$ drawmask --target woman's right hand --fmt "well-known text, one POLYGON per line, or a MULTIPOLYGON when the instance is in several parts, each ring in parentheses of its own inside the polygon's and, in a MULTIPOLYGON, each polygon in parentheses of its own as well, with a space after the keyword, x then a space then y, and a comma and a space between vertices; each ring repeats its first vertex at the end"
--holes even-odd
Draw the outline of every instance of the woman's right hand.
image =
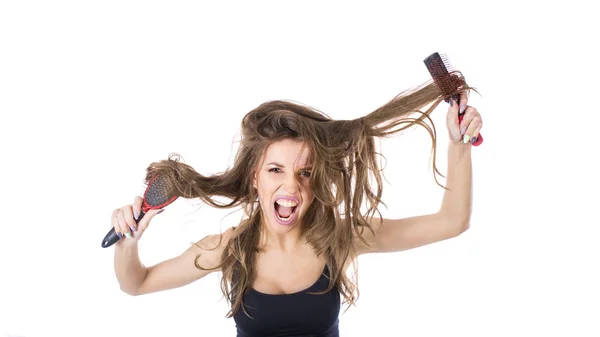
POLYGON ((148 226, 149 222, 156 215, 164 210, 150 210, 146 213, 144 215, 138 224, 135 219, 139 217, 143 200, 140 196, 136 196, 133 203, 114 210, 112 216, 112 225, 114 228, 116 233, 121 235, 122 239, 118 243, 125 241, 133 243, 138 241, 148 226))

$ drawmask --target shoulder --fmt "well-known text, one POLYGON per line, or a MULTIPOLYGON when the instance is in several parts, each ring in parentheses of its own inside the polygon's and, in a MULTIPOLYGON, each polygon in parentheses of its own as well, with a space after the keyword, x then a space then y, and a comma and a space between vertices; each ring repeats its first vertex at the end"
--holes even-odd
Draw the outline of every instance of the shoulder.
POLYGON ((375 217, 369 220, 365 219, 361 221, 357 219, 353 219, 352 226, 351 249, 351 253, 349 258, 354 259, 368 251, 373 244, 377 233, 380 228, 381 224, 380 218, 375 217))
POLYGON ((235 227, 230 227, 224 232, 219 234, 215 234, 209 235, 196 242, 196 245, 200 245, 202 249, 209 249, 207 248, 216 249, 223 249, 228 243, 232 237, 235 231, 235 227))
POLYGON ((222 255, 229 243, 235 232, 235 227, 229 227, 224 233, 208 235, 193 244, 189 251, 194 254, 197 260, 197 263, 204 267, 207 265, 209 269, 217 266, 221 263, 222 255))

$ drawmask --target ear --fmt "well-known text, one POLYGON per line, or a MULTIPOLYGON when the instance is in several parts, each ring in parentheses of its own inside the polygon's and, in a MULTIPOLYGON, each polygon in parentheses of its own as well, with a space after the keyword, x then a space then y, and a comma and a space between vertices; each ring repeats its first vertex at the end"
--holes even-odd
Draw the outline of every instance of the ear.
POLYGON ((254 171, 252 180, 252 184, 255 189, 257 189, 257 175, 256 171, 254 171))

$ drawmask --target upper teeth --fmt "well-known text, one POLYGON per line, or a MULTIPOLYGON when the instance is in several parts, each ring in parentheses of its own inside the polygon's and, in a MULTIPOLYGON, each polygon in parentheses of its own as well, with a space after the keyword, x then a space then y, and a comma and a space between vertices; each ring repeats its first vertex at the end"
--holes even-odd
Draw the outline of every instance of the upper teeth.
POLYGON ((276 201, 276 203, 282 206, 287 207, 294 207, 298 204, 296 202, 292 200, 280 199, 276 201))

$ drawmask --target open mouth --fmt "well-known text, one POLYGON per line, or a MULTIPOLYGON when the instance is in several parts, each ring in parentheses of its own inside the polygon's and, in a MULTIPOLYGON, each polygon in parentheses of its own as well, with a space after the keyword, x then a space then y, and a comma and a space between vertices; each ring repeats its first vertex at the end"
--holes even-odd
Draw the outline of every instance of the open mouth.
POLYGON ((292 200, 283 199, 279 199, 274 203, 275 215, 278 222, 283 225, 289 225, 296 218, 297 202, 292 200))

